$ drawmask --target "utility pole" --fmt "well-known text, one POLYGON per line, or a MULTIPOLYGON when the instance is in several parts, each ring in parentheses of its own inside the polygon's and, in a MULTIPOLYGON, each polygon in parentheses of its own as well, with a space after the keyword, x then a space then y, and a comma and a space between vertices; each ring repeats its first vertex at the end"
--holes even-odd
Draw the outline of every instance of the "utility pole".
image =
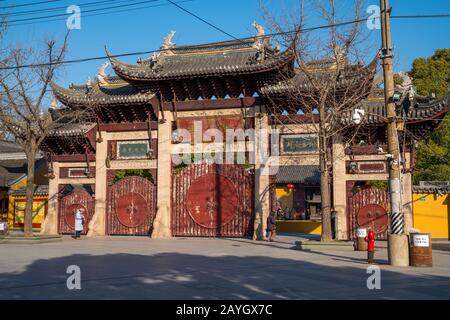
POLYGON ((408 238, 404 231, 404 219, 402 201, 401 163, 397 129, 396 106, 393 100, 394 93, 393 50, 391 38, 390 21, 390 10, 388 0, 380 0, 381 23, 382 41, 382 55, 384 79, 385 104, 387 120, 387 128, 389 175, 390 211, 391 232, 388 238, 389 261, 391 265, 400 266, 409 266, 409 255, 408 238))

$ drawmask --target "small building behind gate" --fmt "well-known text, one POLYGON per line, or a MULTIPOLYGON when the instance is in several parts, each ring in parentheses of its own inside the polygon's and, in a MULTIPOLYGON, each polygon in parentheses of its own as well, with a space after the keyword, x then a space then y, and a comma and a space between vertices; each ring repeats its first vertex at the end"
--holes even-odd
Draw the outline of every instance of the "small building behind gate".
POLYGON ((433 239, 441 239, 450 240, 450 185, 448 182, 440 185, 432 185, 422 182, 421 185, 413 186, 413 218, 414 228, 419 230, 421 232, 430 233, 433 239))

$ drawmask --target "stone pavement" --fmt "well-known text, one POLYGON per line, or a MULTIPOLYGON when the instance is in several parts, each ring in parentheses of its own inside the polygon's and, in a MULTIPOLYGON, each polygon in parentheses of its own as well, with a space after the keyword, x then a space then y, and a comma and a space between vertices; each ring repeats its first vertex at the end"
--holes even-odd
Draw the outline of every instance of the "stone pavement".
MULTIPOLYGON (((293 244, 299 237, 283 235, 278 237, 275 243, 257 242, 245 239, 205 239, 191 238, 159 239, 116 237, 76 240, 66 237, 63 242, 34 245, 18 245, 8 244, 0 245, 0 299, 374 299, 450 299, 450 251, 434 249, 434 268, 400 268, 387 265, 386 243, 378 243, 377 262, 381 269, 381 290, 368 290, 366 286, 367 276, 365 259, 366 253, 345 251, 307 252, 292 250, 293 244), (66 286, 66 270, 69 265, 77 265, 81 268, 82 290, 69 291, 66 286)), ((441 246, 448 249, 447 243, 441 246)))

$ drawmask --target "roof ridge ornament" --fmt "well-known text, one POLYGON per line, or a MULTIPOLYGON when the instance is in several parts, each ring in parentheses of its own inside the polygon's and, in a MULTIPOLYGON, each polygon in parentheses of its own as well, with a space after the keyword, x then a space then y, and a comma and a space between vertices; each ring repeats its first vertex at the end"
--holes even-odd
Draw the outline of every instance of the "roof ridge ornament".
POLYGON ((107 77, 106 70, 110 65, 110 62, 108 61, 101 65, 99 69, 96 77, 98 82, 102 85, 107 85, 110 83, 107 81, 107 77))
POLYGON ((255 21, 253 21, 252 26, 256 29, 256 33, 254 42, 253 47, 259 51, 256 58, 258 62, 264 59, 264 54, 265 48, 268 44, 268 38, 265 34, 265 30, 263 26, 259 24, 255 21))
POLYGON ((171 31, 164 39, 162 44, 160 48, 160 52, 156 55, 155 54, 152 58, 153 61, 157 60, 160 56, 162 57, 167 56, 174 55, 174 54, 171 49, 172 49, 177 45, 171 41, 173 40, 173 39, 176 33, 176 31, 171 31))
POLYGON ((176 31, 171 31, 164 39, 163 43, 160 48, 162 50, 166 50, 174 47, 176 44, 172 42, 172 40, 176 33, 176 31))
POLYGON ((51 103, 49 109, 60 109, 60 107, 58 105, 58 100, 54 97, 51 101, 51 103))
POLYGON ((401 92, 402 97, 401 98, 402 102, 407 96, 410 100, 414 99, 415 95, 416 95, 416 91, 413 84, 412 79, 406 72, 401 71, 397 74, 403 82, 400 84, 396 85, 396 89, 401 92))

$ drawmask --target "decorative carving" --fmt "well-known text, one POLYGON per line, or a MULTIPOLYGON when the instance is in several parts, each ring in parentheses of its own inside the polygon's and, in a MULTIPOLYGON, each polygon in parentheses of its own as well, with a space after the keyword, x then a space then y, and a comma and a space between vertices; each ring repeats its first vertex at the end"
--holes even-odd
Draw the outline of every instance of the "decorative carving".
POLYGON ((159 48, 162 50, 166 50, 174 47, 175 45, 176 44, 172 42, 172 40, 177 31, 171 31, 165 38, 161 47, 159 48))
POLYGON ((264 59, 264 50, 266 45, 268 41, 268 39, 265 35, 265 29, 259 24, 255 21, 251 24, 256 30, 255 43, 254 41, 253 47, 257 49, 259 52, 256 57, 256 61, 260 61, 264 59))
POLYGON ((257 34, 256 32, 256 36, 257 38, 261 37, 264 37, 265 35, 265 31, 264 27, 263 27, 255 21, 253 21, 252 25, 256 30, 257 34))
POLYGON ((107 85, 108 84, 106 70, 109 67, 110 63, 109 61, 101 65, 98 71, 97 76, 97 80, 100 84, 105 85, 107 85))
POLYGON ((405 99, 407 97, 411 99, 416 95, 415 89, 413 85, 412 79, 407 73, 403 72, 399 72, 397 75, 401 78, 402 82, 402 84, 398 85, 396 85, 396 89, 402 93, 402 97, 401 100, 405 99))

